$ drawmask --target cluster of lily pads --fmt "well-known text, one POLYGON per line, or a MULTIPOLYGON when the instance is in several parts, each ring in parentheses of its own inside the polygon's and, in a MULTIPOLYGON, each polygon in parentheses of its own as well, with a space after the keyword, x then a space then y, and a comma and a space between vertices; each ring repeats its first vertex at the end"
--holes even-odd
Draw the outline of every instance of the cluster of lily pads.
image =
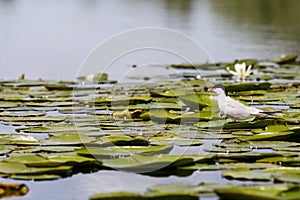
POLYGON ((269 61, 245 60, 224 64, 191 66, 187 65, 174 65, 170 66, 183 71, 177 75, 178 80, 159 80, 154 83, 146 82, 119 84, 113 80, 108 80, 108 75, 102 74, 93 77, 93 83, 87 83, 83 76, 78 81, 16 80, 0 80, 0 120, 1 126, 13 127, 14 132, 0 134, 1 150, 0 175, 5 178, 42 181, 63 178, 78 173, 90 173, 102 170, 125 170, 151 176, 188 176, 197 171, 221 171, 223 177, 229 180, 240 180, 263 181, 267 184, 239 185, 202 183, 193 185, 181 184, 161 185, 150 188, 143 194, 122 192, 92 195, 90 199, 159 199, 163 198, 182 199, 196 199, 204 195, 217 195, 225 199, 239 199, 243 196, 249 199, 261 198, 270 199, 295 199, 299 196, 300 172, 300 103, 300 86, 299 82, 300 64, 296 60, 297 56, 288 56, 281 59, 269 61), (252 106, 261 106, 265 109, 274 110, 273 115, 255 118, 251 121, 234 122, 229 119, 219 116, 216 102, 213 94, 206 92, 207 88, 212 86, 217 82, 223 82, 227 87, 230 96, 252 106), (249 76, 250 81, 243 83, 234 83, 232 75, 224 70, 228 67, 232 67, 237 63, 250 63, 255 74, 249 76), (191 145, 200 149, 198 154, 190 154, 188 149, 191 145), (174 146, 186 149, 185 153, 173 153, 174 146), (215 140, 214 145, 203 147, 207 140, 215 140), (199 79, 199 68, 203 74, 199 79))

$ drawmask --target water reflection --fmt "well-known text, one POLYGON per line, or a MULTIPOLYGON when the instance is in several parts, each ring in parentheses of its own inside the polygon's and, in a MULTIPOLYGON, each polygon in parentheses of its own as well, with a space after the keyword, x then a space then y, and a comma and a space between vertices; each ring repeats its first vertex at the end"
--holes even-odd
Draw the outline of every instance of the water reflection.
MULTIPOLYGON (((300 41, 300 29, 298 25, 300 1, 294 0, 229 0, 225 1, 219 0, 188 0, 184 1, 176 0, 150 1, 126 0, 107 1, 87 0, 46 1, 30 0, 26 1, 16 0, 0 0, 0 67, 3 71, 1 78, 14 78, 23 72, 30 78, 38 78, 42 77, 58 79, 74 79, 77 70, 83 60, 95 45, 122 31, 140 27, 159 27, 175 29, 190 36, 206 48, 210 55, 215 61, 226 60, 232 61, 236 58, 252 57, 264 58, 277 57, 285 53, 292 53, 299 51, 300 41)), ((141 61, 137 58, 132 63, 141 61)), ((182 49, 188 53, 190 49, 182 49)), ((131 63, 123 63, 124 66, 131 63)))
POLYGON ((223 1, 215 0, 210 1, 211 7, 212 12, 216 14, 221 19, 227 19, 223 21, 228 26, 245 31, 249 31, 255 33, 261 33, 270 38, 275 37, 271 33, 277 34, 277 39, 281 40, 285 34, 286 39, 294 39, 298 40, 300 32, 299 22, 300 14, 299 10, 300 6, 299 1, 287 0, 289 1, 279 0, 266 0, 262 1, 258 0, 246 0, 242 1, 236 0, 223 1))
POLYGON ((186 27, 185 28, 189 29, 190 25, 193 2, 192 0, 184 0, 186 1, 178 0, 164 0, 164 10, 166 10, 166 17, 169 23, 170 21, 172 25, 177 24, 181 24, 186 27))

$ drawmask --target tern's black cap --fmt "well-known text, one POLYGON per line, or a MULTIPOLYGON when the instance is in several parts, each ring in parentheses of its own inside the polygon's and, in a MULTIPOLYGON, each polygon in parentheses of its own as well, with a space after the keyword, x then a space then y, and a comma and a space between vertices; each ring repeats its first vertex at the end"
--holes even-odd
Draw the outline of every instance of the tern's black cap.
POLYGON ((218 84, 213 87, 214 88, 221 88, 224 92, 227 97, 227 92, 226 87, 222 84, 218 84))

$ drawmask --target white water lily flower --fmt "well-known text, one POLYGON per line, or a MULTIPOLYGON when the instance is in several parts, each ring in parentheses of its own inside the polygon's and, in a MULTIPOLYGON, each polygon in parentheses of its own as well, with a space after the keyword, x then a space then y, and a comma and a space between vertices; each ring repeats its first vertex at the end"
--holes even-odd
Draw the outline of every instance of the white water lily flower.
POLYGON ((241 64, 238 63, 234 65, 235 71, 230 70, 229 66, 228 68, 227 66, 227 71, 231 74, 235 76, 237 76, 236 81, 240 82, 240 81, 244 82, 245 81, 247 76, 249 76, 252 72, 251 67, 252 69, 252 65, 246 66, 246 63, 243 63, 241 64))

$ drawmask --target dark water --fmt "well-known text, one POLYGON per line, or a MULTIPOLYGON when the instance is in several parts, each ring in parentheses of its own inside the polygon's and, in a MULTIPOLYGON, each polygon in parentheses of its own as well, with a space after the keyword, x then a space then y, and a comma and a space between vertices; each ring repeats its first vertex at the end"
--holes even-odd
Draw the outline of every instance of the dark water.
MULTIPOLYGON (((121 32, 143 27, 157 27, 173 29, 187 35, 193 39, 205 49, 211 61, 231 61, 237 58, 263 58, 278 57, 283 54, 299 52, 300 46, 300 28, 299 24, 300 14, 300 2, 296 0, 229 0, 225 1, 219 0, 164 0, 160 1, 132 0, 115 0, 111 1, 91 0, 53 0, 49 1, 43 0, 0 0, 0 60, 1 78, 16 78, 20 73, 25 73, 28 78, 63 79, 74 79, 78 73, 80 65, 89 53, 96 45, 121 32)), ((148 60, 146 59, 152 56, 151 52, 144 52, 143 56, 137 55, 121 62, 114 69, 115 71, 129 64, 147 64, 147 62, 166 63, 183 62, 171 56, 160 55, 148 60)), ((197 52, 190 52, 189 47, 181 44, 184 52, 193 53, 189 60, 193 62, 207 62, 206 58, 199 57, 197 52)))
MULTIPOLYGON (((263 58, 278 57, 283 54, 295 53, 300 52, 300 28, 299 24, 300 14, 300 1, 296 0, 190 0, 163 0, 159 1, 131 0, 100 1, 96 0, 25 0, 0 0, 0 66, 1 72, 0 79, 17 78, 22 72, 29 78, 60 79, 74 79, 79 72, 82 62, 96 45, 121 32, 144 27, 158 27, 172 29, 180 32, 195 40, 207 53, 207 57, 202 57, 183 44, 179 44, 183 51, 190 54, 189 61, 196 62, 217 61, 231 61, 237 58, 263 58)), ((77 174, 72 177, 55 181, 36 182, 18 181, 13 181, 27 184, 31 190, 25 197, 15 199, 87 199, 90 195, 100 192, 108 192, 122 190, 143 192, 149 186, 162 183, 177 182, 185 182, 195 184, 203 181, 208 182, 219 182, 224 181, 218 172, 196 172, 188 177, 181 177, 171 176, 167 178, 156 178, 122 172, 110 171, 101 171, 94 174, 77 174)), ((158 55, 145 51, 140 54, 134 54, 116 63, 112 68, 112 72, 120 73, 128 65, 137 64, 141 65, 153 62, 160 63, 167 63, 182 62, 183 60, 163 53, 158 55)), ((11 182, 5 179, 0 181, 11 182)), ((156 69, 148 72, 154 73, 156 69)))

